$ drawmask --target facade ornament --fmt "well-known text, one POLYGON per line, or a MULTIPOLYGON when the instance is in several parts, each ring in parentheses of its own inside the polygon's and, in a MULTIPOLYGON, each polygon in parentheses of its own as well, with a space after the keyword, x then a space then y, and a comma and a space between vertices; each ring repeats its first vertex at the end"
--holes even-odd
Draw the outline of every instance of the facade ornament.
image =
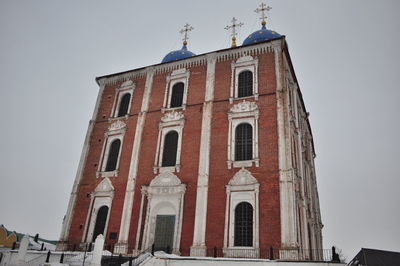
POLYGON ((116 121, 110 125, 110 128, 109 126, 108 131, 112 131, 124 129, 126 126, 126 125, 123 121, 119 120, 116 121))
POLYGON ((180 180, 177 176, 170 172, 163 172, 165 173, 161 173, 154 178, 151 182, 150 185, 150 187, 166 187, 177 186, 181 185, 181 181, 180 180))
POLYGON ((98 184, 95 190, 95 192, 107 192, 114 191, 114 188, 110 179, 109 178, 105 178, 103 181, 98 184))
POLYGON ((246 101, 245 100, 239 103, 234 105, 230 110, 230 112, 235 113, 249 112, 253 111, 258 110, 258 107, 256 103, 254 102, 252 102, 246 101))
POLYGON ((244 185, 250 185, 257 184, 258 182, 254 176, 247 170, 243 168, 241 168, 233 177, 229 182, 228 184, 233 186, 244 185))
POLYGON ((132 87, 134 84, 132 80, 128 80, 124 82, 123 82, 119 88, 120 89, 124 89, 130 87, 132 87))
POLYGON ((165 114, 161 119, 162 122, 164 123, 173 121, 177 121, 183 119, 184 117, 183 113, 181 112, 173 111, 165 114))

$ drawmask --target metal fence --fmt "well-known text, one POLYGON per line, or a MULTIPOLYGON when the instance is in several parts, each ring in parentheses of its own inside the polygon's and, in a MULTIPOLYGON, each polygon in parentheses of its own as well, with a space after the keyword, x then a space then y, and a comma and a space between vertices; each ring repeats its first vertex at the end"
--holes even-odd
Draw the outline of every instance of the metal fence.
MULTIPOLYGON (((286 249, 270 247, 268 248, 228 248, 214 247, 206 249, 206 256, 208 257, 241 258, 264 259, 286 261, 303 261, 326 262, 340 262, 339 256, 336 252, 334 247, 331 249, 286 249)), ((120 254, 113 254, 114 246, 109 244, 104 246, 102 261, 102 265, 109 266, 120 265, 127 262, 131 266, 139 265, 142 262, 149 256, 157 251, 163 251, 167 253, 185 256, 190 256, 190 248, 171 249, 170 247, 162 248, 155 248, 154 245, 147 250, 141 251, 141 253, 135 256, 124 256, 120 254)), ((81 251, 79 256, 82 256, 81 260, 84 261, 90 258, 92 249, 94 248, 94 244, 90 243, 84 243, 79 245, 69 245, 70 250, 81 251)), ((73 259, 79 259, 76 255, 73 259)), ((64 262, 68 259, 66 256, 64 262)), ((69 257, 71 255, 64 255, 69 257)))
MULTIPOLYGON (((218 258, 218 257, 231 258, 245 258, 264 259, 286 261, 302 261, 325 262, 340 262, 339 256, 336 252, 334 247, 331 249, 292 249, 272 248, 274 247, 266 248, 221 248, 215 247, 206 249, 206 256, 218 258)), ((183 256, 190 256, 190 249, 188 248, 172 249, 167 247, 161 250, 167 253, 180 255, 183 256)), ((158 250, 153 248, 152 254, 158 250)))

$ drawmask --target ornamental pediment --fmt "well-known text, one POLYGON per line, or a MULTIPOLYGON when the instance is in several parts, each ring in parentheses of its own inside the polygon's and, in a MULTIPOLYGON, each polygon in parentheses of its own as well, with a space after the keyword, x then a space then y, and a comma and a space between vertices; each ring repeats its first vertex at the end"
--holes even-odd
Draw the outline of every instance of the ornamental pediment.
POLYGON ((98 184, 95 190, 95 192, 109 192, 114 191, 114 188, 110 179, 109 178, 105 178, 103 181, 98 184))
POLYGON ((120 120, 118 120, 114 122, 109 126, 108 130, 110 131, 114 131, 119 130, 126 128, 126 124, 122 121, 120 120))
POLYGON ((176 121, 181 120, 185 117, 184 116, 182 112, 173 111, 165 114, 161 119, 161 121, 165 123, 166 122, 176 121))
POLYGON ((237 59, 236 63, 239 63, 251 61, 253 60, 253 57, 248 55, 249 56, 243 56, 237 59))
POLYGON ((180 180, 177 176, 170 172, 164 172, 166 173, 161 173, 158 175, 151 181, 150 186, 151 187, 159 186, 166 187, 182 185, 180 180))
POLYGON ((120 89, 123 89, 128 88, 133 86, 134 84, 132 80, 128 80, 124 82, 123 82, 120 87, 120 89))
POLYGON ((246 101, 242 101, 242 102, 235 104, 230 110, 230 112, 234 113, 251 112, 259 109, 256 103, 254 102, 246 101))
POLYGON ((229 182, 229 185, 237 186, 240 185, 250 185, 257 184, 258 182, 254 176, 247 170, 243 168, 237 172, 229 182))

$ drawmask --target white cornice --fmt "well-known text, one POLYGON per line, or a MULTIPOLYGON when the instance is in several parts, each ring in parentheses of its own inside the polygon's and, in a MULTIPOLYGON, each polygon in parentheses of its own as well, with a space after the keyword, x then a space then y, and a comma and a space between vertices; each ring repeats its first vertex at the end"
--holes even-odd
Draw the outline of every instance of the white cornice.
POLYGON ((207 63, 207 58, 211 54, 216 57, 217 62, 236 59, 243 56, 254 55, 262 53, 272 52, 281 49, 282 39, 278 39, 272 41, 258 44, 234 48, 235 49, 228 49, 220 51, 215 51, 185 59, 151 66, 121 73, 114 74, 107 76, 99 77, 97 81, 99 85, 112 85, 118 82, 122 82, 131 79, 140 78, 145 76, 149 68, 153 68, 156 74, 174 71, 174 70, 182 68, 189 68, 204 65, 207 63))

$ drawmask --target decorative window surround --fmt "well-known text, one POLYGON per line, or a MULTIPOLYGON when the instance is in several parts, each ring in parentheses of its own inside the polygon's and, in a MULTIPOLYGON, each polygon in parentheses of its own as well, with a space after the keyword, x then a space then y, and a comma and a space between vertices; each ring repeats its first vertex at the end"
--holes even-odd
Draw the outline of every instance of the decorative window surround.
POLYGON ((182 227, 184 197, 186 189, 186 185, 181 183, 180 179, 172 173, 161 173, 152 180, 149 186, 142 186, 142 194, 147 196, 148 201, 146 213, 142 244, 142 250, 145 250, 153 244, 155 237, 155 231, 157 215, 175 215, 174 235, 173 240, 173 246, 171 247, 175 254, 179 254, 180 243, 182 227))
POLYGON ((181 148, 183 132, 184 122, 184 116, 182 112, 173 111, 171 112, 167 112, 161 119, 159 126, 159 132, 158 136, 156 154, 153 169, 154 174, 166 172, 180 172, 180 166, 181 148), (162 166, 162 158, 164 149, 164 145, 165 137, 170 131, 176 131, 178 134, 178 142, 177 149, 176 162, 175 166, 171 166, 165 167, 162 166))
POLYGON ((236 173, 226 186, 226 205, 225 214, 224 245, 223 251, 226 257, 246 257, 259 258, 259 184, 255 177, 247 170, 242 168, 236 173), (244 247, 234 246, 235 218, 235 207, 242 202, 246 202, 252 205, 253 209, 253 247, 244 247))
POLYGON ((114 177, 118 176, 119 171, 119 167, 120 157, 123 145, 123 138, 126 131, 126 124, 120 120, 113 122, 105 133, 106 140, 104 143, 99 164, 98 172, 97 170, 96 175, 97 178, 102 177, 114 177), (114 171, 105 171, 112 142, 117 139, 121 141, 116 168, 114 171))
POLYGON ((232 104, 234 100, 249 99, 253 99, 258 100, 258 59, 251 56, 243 56, 236 60, 236 62, 231 62, 231 81, 230 96, 229 100, 232 104), (245 97, 238 98, 238 78, 240 73, 246 70, 253 72, 253 95, 245 97))
POLYGON ((181 109, 185 110, 186 109, 187 97, 189 85, 189 81, 190 71, 184 68, 174 70, 171 74, 166 77, 166 85, 164 98, 163 107, 161 110, 163 112, 170 110, 177 110, 181 109), (170 108, 171 103, 172 89, 175 84, 180 83, 181 81, 184 85, 184 90, 183 95, 182 106, 178 107, 170 108))
POLYGON ((228 114, 229 125, 228 142, 228 158, 227 163, 228 169, 234 168, 251 167, 254 163, 256 167, 259 167, 258 139, 258 124, 259 112, 258 107, 256 103, 243 100, 243 101, 234 105, 230 110, 228 114), (253 159, 244 161, 235 161, 235 149, 236 127, 243 123, 247 123, 251 125, 253 129, 253 159))
POLYGON ((135 89, 136 86, 134 82, 130 80, 126 80, 128 81, 123 82, 120 87, 116 89, 116 96, 113 105, 109 120, 110 121, 117 119, 118 119, 129 116, 132 103, 133 99, 133 93, 135 89), (118 113, 120 106, 121 101, 123 96, 128 93, 131 95, 128 110, 126 115, 121 117, 118 117, 118 113))
POLYGON ((85 227, 82 240, 83 243, 87 242, 91 242, 93 237, 93 233, 97 217, 97 213, 99 209, 103 206, 108 206, 108 212, 104 231, 103 235, 106 236, 107 232, 108 223, 111 211, 112 202, 114 197, 114 188, 110 179, 106 178, 98 184, 94 191, 90 194, 91 200, 88 214, 87 215, 85 227))

